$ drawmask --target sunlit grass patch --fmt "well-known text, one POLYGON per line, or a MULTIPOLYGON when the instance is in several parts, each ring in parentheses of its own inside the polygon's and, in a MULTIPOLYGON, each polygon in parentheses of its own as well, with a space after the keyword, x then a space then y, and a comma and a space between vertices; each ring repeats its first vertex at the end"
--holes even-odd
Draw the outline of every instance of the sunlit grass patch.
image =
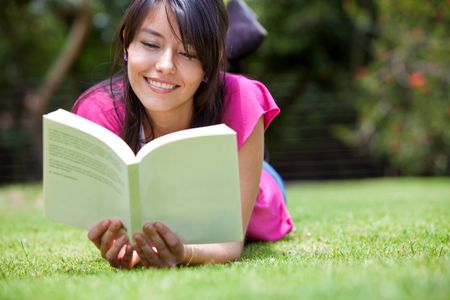
POLYGON ((96 248, 87 241, 86 232, 46 220, 42 214, 42 199, 40 185, 0 187, 0 299, 212 299, 447 299, 450 292, 450 178, 427 179, 389 179, 301 184, 288 185, 288 205, 297 228, 286 239, 271 243, 248 243, 240 261, 224 265, 209 265, 171 270, 145 270, 119 271, 111 268, 100 257, 96 248))

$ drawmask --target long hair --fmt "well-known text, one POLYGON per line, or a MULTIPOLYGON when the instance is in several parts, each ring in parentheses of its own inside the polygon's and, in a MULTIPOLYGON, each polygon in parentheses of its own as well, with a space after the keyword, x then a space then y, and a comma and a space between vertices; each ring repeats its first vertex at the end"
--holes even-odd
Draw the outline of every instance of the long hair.
MULTIPOLYGON (((194 95, 194 107, 190 127, 197 127, 220 123, 223 109, 223 93, 225 81, 223 77, 226 66, 225 40, 228 24, 228 20, 226 10, 222 0, 133 0, 123 16, 116 38, 117 43, 114 61, 114 66, 119 63, 140 28, 150 10, 161 2, 165 7, 167 14, 172 11, 178 24, 171 24, 171 30, 175 33, 174 25, 178 25, 180 34, 179 38, 186 50, 190 49, 189 44, 193 47, 205 73, 206 80, 202 82, 194 95)), ((125 104, 126 110, 122 133, 122 137, 135 153, 140 147, 140 129, 143 121, 147 121, 152 129, 152 118, 146 114, 143 106, 134 92, 128 79, 126 62, 122 62, 121 73, 124 84, 122 99, 125 104)), ((153 132, 148 139, 154 139, 153 132)))

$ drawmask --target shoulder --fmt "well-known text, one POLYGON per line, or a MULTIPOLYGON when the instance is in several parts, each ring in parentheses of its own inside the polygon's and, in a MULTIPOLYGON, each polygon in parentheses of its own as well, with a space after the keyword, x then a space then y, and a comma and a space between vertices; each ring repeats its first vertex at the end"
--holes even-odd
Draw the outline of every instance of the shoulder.
POLYGON ((118 135, 120 135, 122 125, 125 112, 125 107, 121 97, 123 90, 123 84, 122 80, 114 79, 111 85, 108 79, 93 86, 84 92, 75 102, 72 109, 72 112, 98 124, 110 130, 118 135))
POLYGON ((267 128, 271 120, 279 113, 279 109, 273 97, 265 85, 259 81, 251 79, 241 75, 229 74, 227 73, 225 77, 225 111, 232 114, 240 111, 245 110, 246 114, 250 114, 255 113, 255 114, 264 113, 264 117, 271 117, 264 120, 265 128, 267 128))
POLYGON ((227 73, 225 75, 225 95, 229 97, 245 97, 254 96, 256 97, 261 96, 265 96, 262 94, 270 94, 268 90, 264 84, 256 80, 250 78, 243 75, 227 73))
POLYGON ((264 124, 264 130, 268 127, 274 118, 279 114, 280 110, 270 92, 264 84, 256 80, 251 79, 241 75, 227 74, 225 75, 224 98, 224 107, 223 122, 233 129, 237 132, 238 142, 239 147, 244 143, 253 130, 260 118, 263 118, 264 124))

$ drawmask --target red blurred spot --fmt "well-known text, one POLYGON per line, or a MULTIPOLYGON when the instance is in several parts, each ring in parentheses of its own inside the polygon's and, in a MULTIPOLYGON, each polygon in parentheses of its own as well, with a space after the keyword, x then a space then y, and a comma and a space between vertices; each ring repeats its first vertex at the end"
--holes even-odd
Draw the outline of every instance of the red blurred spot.
POLYGON ((423 88, 426 84, 426 79, 421 71, 414 71, 409 75, 408 82, 410 87, 412 88, 419 89, 423 88))
POLYGON ((364 66, 361 66, 357 67, 355 71, 355 76, 357 80, 358 78, 358 80, 363 78, 364 77, 368 74, 368 72, 367 68, 363 67, 364 66))

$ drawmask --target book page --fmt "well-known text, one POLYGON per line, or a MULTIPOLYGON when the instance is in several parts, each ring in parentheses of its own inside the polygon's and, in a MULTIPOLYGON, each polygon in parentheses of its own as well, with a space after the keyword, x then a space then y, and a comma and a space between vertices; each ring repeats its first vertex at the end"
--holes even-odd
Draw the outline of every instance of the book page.
POLYGON ((204 136, 199 136, 170 142, 156 148, 148 155, 143 158, 140 164, 142 221, 159 221, 165 224, 170 228, 186 243, 209 243, 235 241, 239 241, 243 239, 236 140, 235 133, 229 130, 228 134, 204 136))
POLYGON ((234 130, 233 130, 224 124, 217 124, 219 125, 204 126, 202 127, 192 128, 175 132, 168 134, 151 141, 142 147, 136 155, 136 159, 139 161, 155 149, 165 144, 172 143, 184 139, 203 137, 216 135, 220 135, 235 134, 234 130))
POLYGON ((128 190, 128 168, 116 154, 107 146, 91 135, 72 127, 44 118, 44 192, 45 214, 51 219, 83 228, 88 229, 103 218, 119 218, 129 225, 128 190))

